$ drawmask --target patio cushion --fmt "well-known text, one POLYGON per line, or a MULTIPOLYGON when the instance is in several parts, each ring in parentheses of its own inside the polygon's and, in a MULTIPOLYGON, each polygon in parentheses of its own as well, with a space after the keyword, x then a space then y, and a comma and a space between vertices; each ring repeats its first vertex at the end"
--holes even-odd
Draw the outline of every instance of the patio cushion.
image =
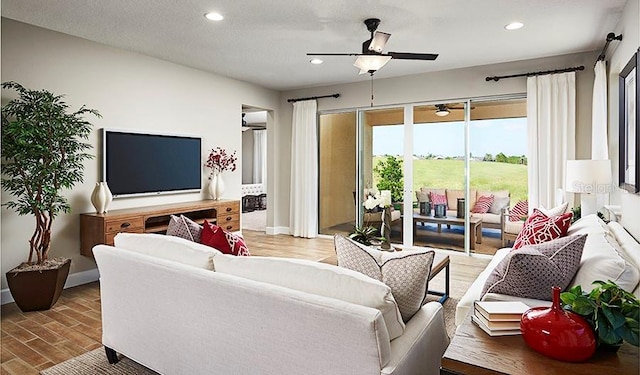
POLYGON ((480 196, 473 207, 472 210, 473 213, 479 213, 483 214, 488 212, 495 199, 494 195, 490 194, 492 195, 486 196, 480 196))
POLYGON ((518 202, 517 202, 515 206, 510 210, 509 217, 509 221, 520 221, 522 217, 526 217, 528 214, 528 200, 523 200, 518 202))
POLYGON ((521 221, 505 221, 503 231, 504 233, 515 234, 519 234, 522 229, 524 225, 524 221, 520 220, 521 221))

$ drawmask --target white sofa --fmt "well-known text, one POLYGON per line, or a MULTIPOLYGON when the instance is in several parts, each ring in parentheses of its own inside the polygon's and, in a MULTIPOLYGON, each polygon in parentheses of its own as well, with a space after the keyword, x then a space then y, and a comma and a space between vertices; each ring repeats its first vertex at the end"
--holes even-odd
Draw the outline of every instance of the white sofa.
MULTIPOLYGON (((394 329, 396 338, 391 340, 386 320, 398 315, 364 305, 326 296, 333 293, 344 294, 348 284, 338 279, 320 279, 323 272, 332 272, 339 267, 314 262, 279 258, 241 257, 234 258, 190 242, 185 253, 174 251, 175 246, 189 242, 172 237, 170 246, 163 243, 160 235, 118 234, 115 247, 98 245, 93 250, 100 274, 103 333, 103 341, 110 363, 117 360, 116 352, 163 374, 437 374, 442 356, 449 342, 444 325, 442 306, 434 302, 426 304, 406 325, 400 320, 401 330, 394 329), (320 294, 312 293, 314 289, 325 288, 320 294), (213 271, 216 263, 220 269, 213 271)), ((359 275, 356 283, 373 282, 385 285, 356 272, 339 268, 339 275, 350 272, 359 275)), ((354 293, 358 299, 367 298, 368 290, 360 289, 354 293)))
MULTIPOLYGON (((624 289, 633 293, 640 298, 640 245, 617 221, 606 224, 595 215, 589 215, 572 224, 568 231, 567 236, 587 234, 587 238, 582 254, 580 266, 570 286, 581 285, 583 290, 590 291, 593 287, 592 282, 598 280, 606 281, 611 279, 624 289)), ((491 261, 476 279, 459 302, 456 309, 456 325, 460 325, 473 307, 473 303, 481 298, 482 291, 487 279, 495 267, 512 249, 507 247, 497 251, 491 261)), ((523 298, 494 293, 488 293, 481 299, 486 301, 499 300, 519 300, 531 307, 552 305, 550 301, 523 298)))

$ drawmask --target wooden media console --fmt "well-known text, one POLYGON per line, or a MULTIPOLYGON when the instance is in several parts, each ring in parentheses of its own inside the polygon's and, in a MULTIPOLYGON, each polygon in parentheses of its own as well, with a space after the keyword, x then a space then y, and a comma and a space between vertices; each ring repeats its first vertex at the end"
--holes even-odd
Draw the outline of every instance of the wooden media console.
POLYGON ((205 220, 218 225, 228 231, 240 231, 240 200, 203 200, 198 201, 115 210, 103 214, 91 213, 80 214, 81 255, 93 257, 92 248, 99 244, 113 245, 115 235, 120 232, 139 233, 165 233, 170 219, 170 215, 183 215, 200 224, 205 220))

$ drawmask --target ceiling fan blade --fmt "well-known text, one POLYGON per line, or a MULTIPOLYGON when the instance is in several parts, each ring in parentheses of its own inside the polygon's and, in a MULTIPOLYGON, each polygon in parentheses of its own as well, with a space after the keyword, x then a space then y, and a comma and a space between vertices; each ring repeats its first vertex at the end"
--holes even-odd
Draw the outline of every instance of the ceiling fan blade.
POLYGON ((363 55, 360 53, 308 53, 305 55, 310 56, 356 56, 363 55))
POLYGON ((439 56, 438 54, 420 53, 393 52, 388 52, 387 54, 391 56, 395 59, 419 60, 434 60, 439 56))

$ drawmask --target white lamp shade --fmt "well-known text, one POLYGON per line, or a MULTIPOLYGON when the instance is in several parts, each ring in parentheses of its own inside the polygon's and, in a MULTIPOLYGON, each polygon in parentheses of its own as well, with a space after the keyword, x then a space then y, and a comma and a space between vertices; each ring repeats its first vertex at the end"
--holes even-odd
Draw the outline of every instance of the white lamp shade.
POLYGON ((353 65, 360 69, 360 74, 364 74, 370 71, 376 71, 383 67, 391 58, 391 56, 369 55, 360 55, 356 60, 353 65))
POLYGON ((565 190, 568 192, 589 194, 602 193, 610 193, 612 180, 611 165, 611 160, 568 160, 567 163, 565 186, 565 190))
POLYGON ((370 51, 374 51, 380 53, 383 49, 387 42, 390 36, 390 34, 384 32, 376 31, 374 34, 373 39, 372 39, 368 48, 370 51))

